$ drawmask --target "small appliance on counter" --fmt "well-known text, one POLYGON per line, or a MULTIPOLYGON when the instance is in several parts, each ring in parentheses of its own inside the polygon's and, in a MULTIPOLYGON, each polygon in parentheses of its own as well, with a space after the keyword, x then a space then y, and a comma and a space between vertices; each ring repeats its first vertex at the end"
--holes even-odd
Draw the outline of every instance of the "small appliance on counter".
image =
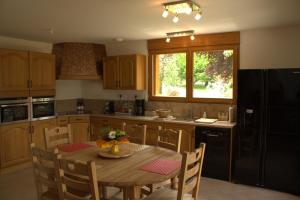
POLYGON ((77 113, 79 114, 83 114, 85 109, 83 99, 77 99, 77 113))
POLYGON ((145 114, 145 100, 143 99, 136 99, 135 102, 135 112, 136 110, 135 114, 138 116, 144 116, 145 114))
POLYGON ((29 98, 23 97, 25 98, 5 99, 0 99, 0 124, 3 123, 9 123, 23 121, 29 121, 30 117, 30 102, 29 98))
POLYGON ((56 116, 55 115, 55 98, 53 97, 33 97, 31 100, 32 106, 32 110, 31 114, 32 116, 32 120, 43 119, 44 119, 56 116))
POLYGON ((107 101, 105 104, 104 110, 104 114, 114 114, 115 112, 115 106, 114 101, 107 101))

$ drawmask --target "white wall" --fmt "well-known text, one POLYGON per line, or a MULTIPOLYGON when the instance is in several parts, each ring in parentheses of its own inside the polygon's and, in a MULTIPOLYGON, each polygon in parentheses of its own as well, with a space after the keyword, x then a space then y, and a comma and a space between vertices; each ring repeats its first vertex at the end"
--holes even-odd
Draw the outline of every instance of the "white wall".
MULTIPOLYGON (((83 98, 94 99, 119 99, 119 95, 122 94, 122 99, 130 100, 134 100, 136 94, 138 98, 146 98, 147 93, 144 91, 137 91, 131 90, 133 91, 115 90, 103 90, 103 84, 102 80, 100 81, 83 81, 82 84, 82 94, 83 98)), ((118 55, 135 54, 143 54, 147 55, 147 41, 145 40, 139 40, 137 41, 112 42, 111 42, 104 44, 106 45, 107 55, 110 56, 118 55)))
MULTIPOLYGON (((51 53, 52 51, 52 44, 50 43, 40 42, 21 39, 12 38, 8 37, 0 36, 0 48, 4 48, 22 50, 33 51, 47 53, 51 53)), ((82 98, 82 94, 81 81, 80 81, 79 81, 58 80, 57 82, 56 80, 56 98, 59 99, 82 98)))
POLYGON ((274 28, 264 29, 251 30, 245 31, 241 31, 240 58, 240 69, 257 68, 300 68, 300 61, 299 57, 300 49, 300 26, 295 26, 293 27, 274 28))
POLYGON ((0 48, 4 48, 21 50, 25 50, 34 51, 38 52, 51 53, 52 49, 52 45, 51 43, 39 42, 26 40, 13 38, 8 37, 0 36, 0 48))

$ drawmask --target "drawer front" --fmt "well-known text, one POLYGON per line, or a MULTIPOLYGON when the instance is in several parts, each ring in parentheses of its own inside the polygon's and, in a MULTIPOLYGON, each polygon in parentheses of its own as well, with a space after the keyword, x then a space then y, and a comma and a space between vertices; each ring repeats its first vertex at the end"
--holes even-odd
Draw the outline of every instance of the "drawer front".
POLYGON ((69 120, 67 116, 61 116, 57 117, 56 123, 57 121, 57 126, 67 126, 69 122, 69 120))
POLYGON ((69 122, 72 123, 88 123, 89 121, 89 117, 87 116, 76 116, 72 117, 69 117, 69 122))

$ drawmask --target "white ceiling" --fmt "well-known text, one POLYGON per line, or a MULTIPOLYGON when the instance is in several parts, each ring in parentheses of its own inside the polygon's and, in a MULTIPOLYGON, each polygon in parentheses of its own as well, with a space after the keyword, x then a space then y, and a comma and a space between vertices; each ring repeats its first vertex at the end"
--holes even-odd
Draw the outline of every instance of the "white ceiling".
POLYGON ((224 32, 269 27, 283 26, 300 24, 300 0, 194 0, 203 7, 203 18, 199 21, 194 20, 193 16, 183 16, 177 24, 173 23, 170 17, 166 19, 162 18, 161 14, 163 10, 161 4, 168 0, 0 0, 0 35, 49 42, 65 42, 69 41, 78 42, 100 42, 112 40, 117 37, 121 37, 127 40, 132 40, 158 38, 164 37, 166 32, 180 31, 184 30, 193 29, 198 33, 205 33, 224 32), (53 28, 53 34, 49 33, 49 28, 53 28))

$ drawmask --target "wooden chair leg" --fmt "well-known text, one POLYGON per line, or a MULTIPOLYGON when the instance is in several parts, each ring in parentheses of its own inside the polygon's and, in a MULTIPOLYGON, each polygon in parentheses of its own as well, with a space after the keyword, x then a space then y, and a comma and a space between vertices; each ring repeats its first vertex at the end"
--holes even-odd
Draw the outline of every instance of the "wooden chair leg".
POLYGON ((101 186, 101 190, 99 191, 101 191, 102 199, 104 200, 108 200, 107 188, 105 186, 101 186))
POLYGON ((120 190, 123 190, 123 200, 128 200, 129 196, 128 198, 128 189, 126 188, 120 188, 120 190))
POLYGON ((177 189, 177 178, 175 177, 176 178, 171 178, 171 188, 175 190, 177 189))

